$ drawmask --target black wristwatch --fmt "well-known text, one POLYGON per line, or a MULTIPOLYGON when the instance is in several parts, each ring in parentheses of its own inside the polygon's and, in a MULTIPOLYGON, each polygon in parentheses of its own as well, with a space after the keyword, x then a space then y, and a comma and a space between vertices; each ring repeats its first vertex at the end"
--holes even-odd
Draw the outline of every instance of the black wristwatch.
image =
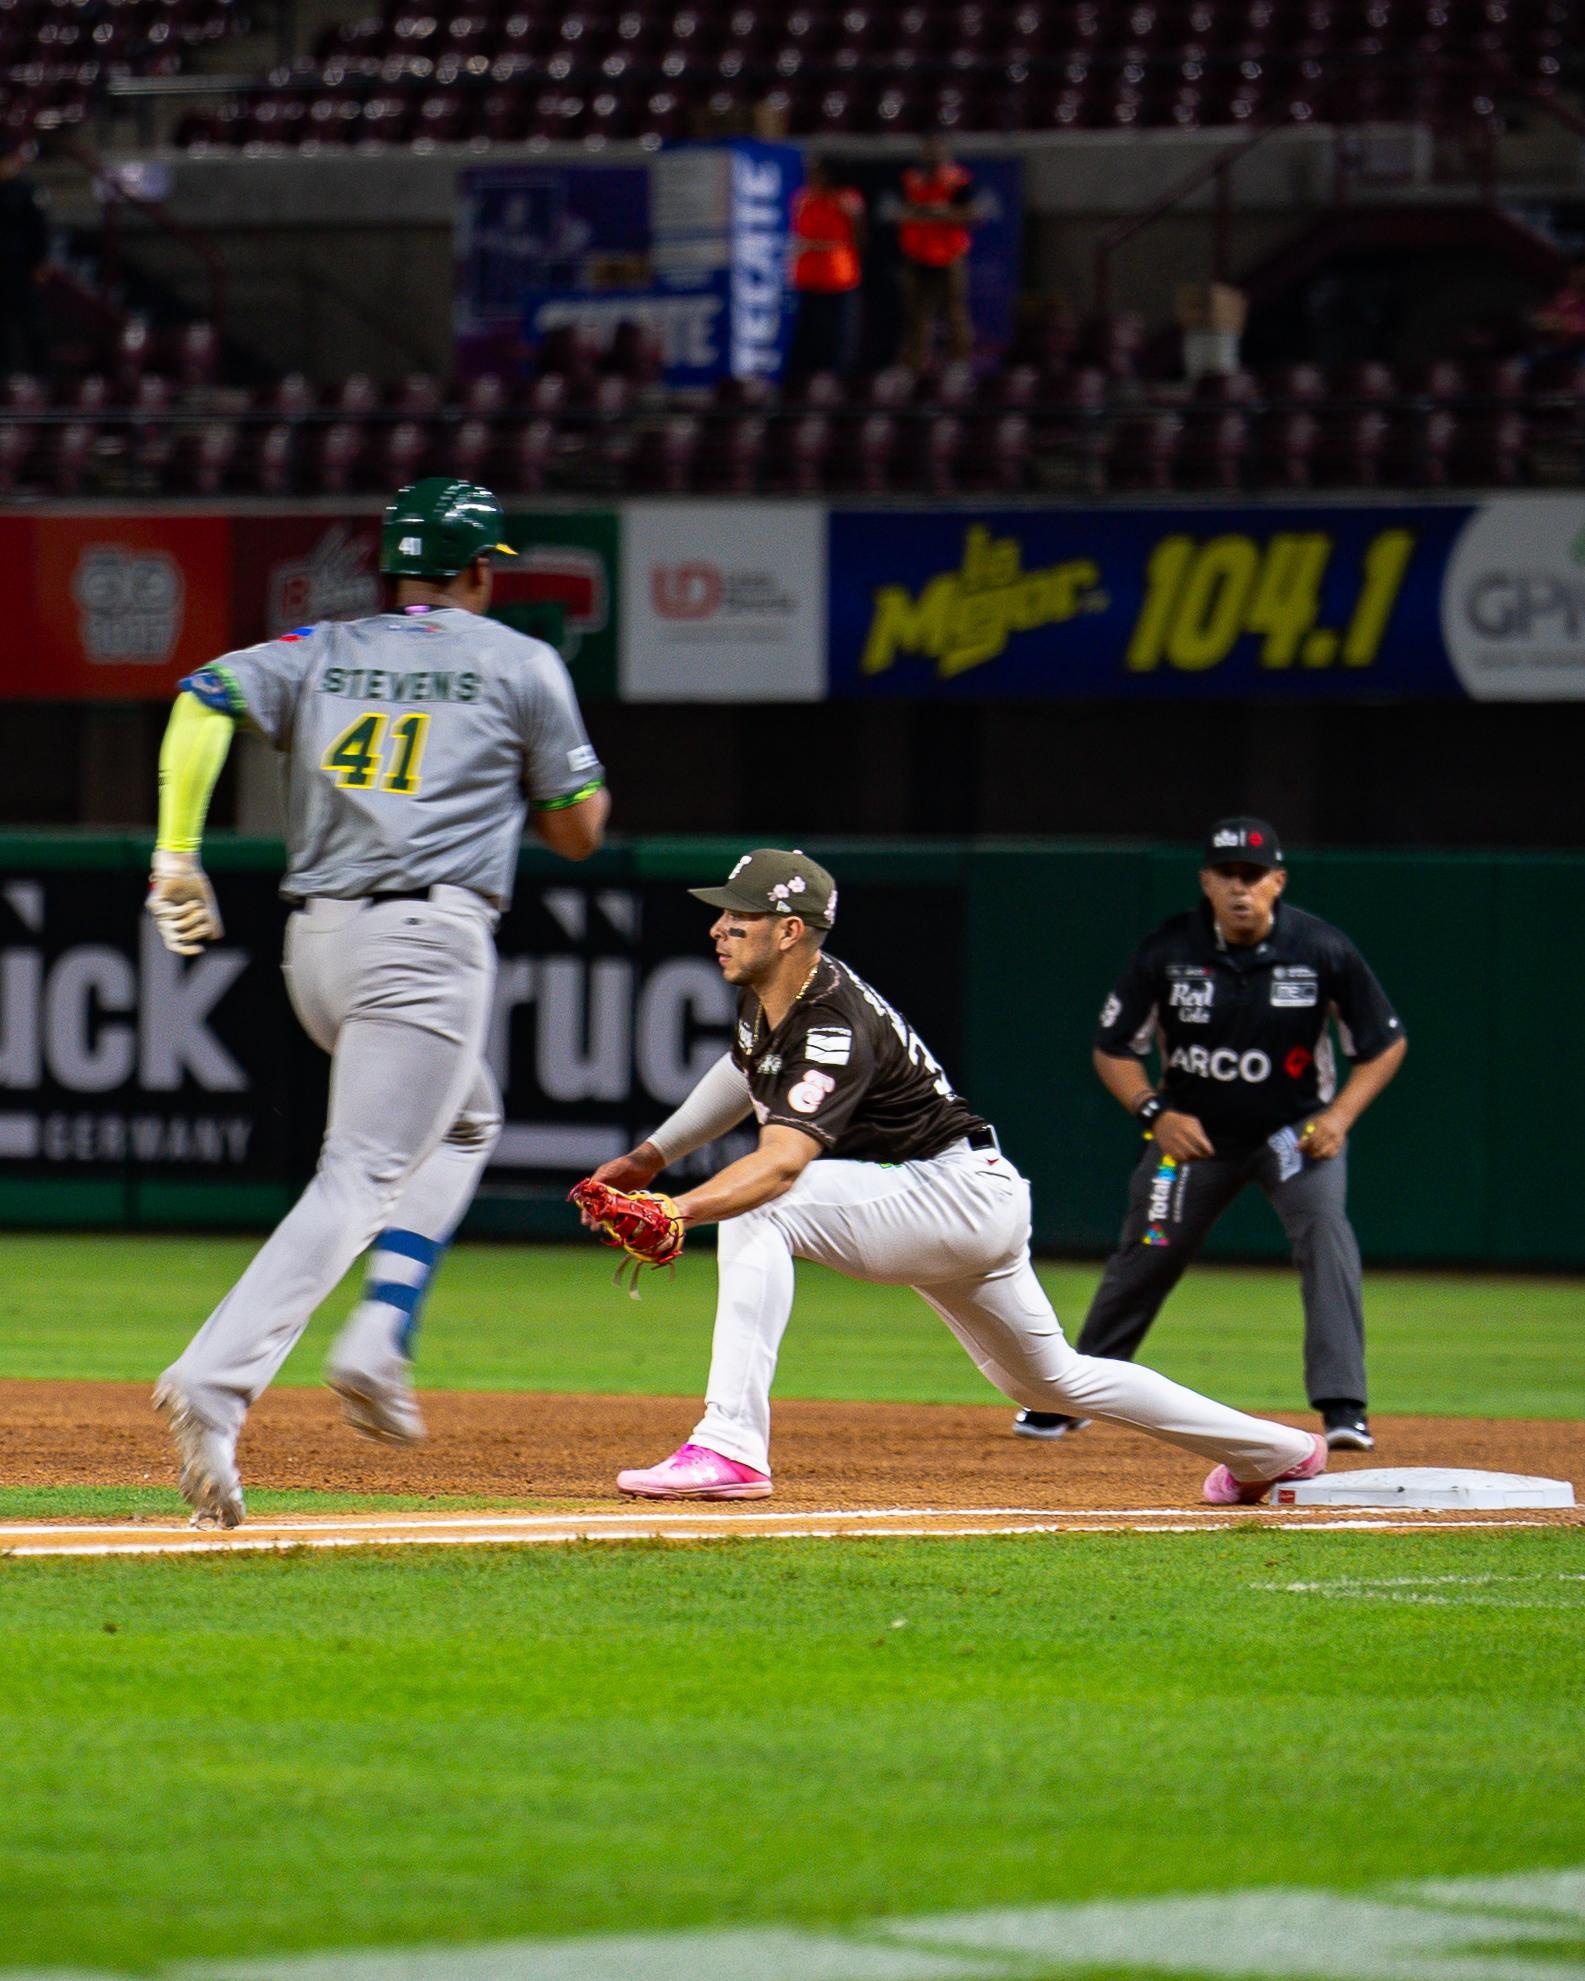
POLYGON ((1166 1109, 1166 1104, 1159 1093, 1151 1092, 1134 1112, 1134 1118, 1141 1128, 1142 1133, 1147 1136, 1151 1134, 1157 1120, 1166 1109))

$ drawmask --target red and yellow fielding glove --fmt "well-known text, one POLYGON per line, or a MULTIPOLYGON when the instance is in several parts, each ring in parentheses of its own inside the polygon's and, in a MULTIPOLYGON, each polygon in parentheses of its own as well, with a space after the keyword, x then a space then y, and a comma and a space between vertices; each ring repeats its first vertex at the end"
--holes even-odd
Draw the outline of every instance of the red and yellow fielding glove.
POLYGON ((625 1192, 588 1177, 573 1187, 568 1199, 578 1207, 585 1223, 600 1234, 603 1242, 621 1250, 640 1267, 670 1265, 683 1250, 685 1223, 671 1197, 648 1191, 625 1192))

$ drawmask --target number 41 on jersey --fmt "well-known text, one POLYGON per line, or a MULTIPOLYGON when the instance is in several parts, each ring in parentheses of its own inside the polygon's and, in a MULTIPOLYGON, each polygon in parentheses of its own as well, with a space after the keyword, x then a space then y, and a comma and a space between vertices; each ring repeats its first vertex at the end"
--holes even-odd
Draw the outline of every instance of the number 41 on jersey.
POLYGON ((375 788, 396 795, 414 795, 420 787, 420 769, 430 717, 426 712, 414 712, 395 720, 386 736, 387 714, 373 710, 360 715, 329 745, 320 765, 344 789, 365 790, 375 788))

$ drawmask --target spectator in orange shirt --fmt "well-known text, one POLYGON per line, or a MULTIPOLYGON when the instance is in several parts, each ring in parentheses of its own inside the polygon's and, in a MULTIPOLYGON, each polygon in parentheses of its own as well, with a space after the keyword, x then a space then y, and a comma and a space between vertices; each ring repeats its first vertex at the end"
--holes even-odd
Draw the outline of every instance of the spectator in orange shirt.
POLYGON ((810 159, 805 186, 793 197, 791 282, 800 300, 790 370, 803 375, 824 370, 846 376, 856 362, 859 324, 858 308, 866 225, 863 198, 855 189, 837 184, 825 159, 810 159))
POLYGON ((904 171, 899 247, 904 267, 904 330, 900 361, 920 371, 927 369, 932 358, 937 321, 945 319, 950 355, 964 361, 972 355, 972 332, 967 303, 967 263, 975 220, 973 175, 951 159, 941 138, 931 135, 922 143, 919 164, 904 171))

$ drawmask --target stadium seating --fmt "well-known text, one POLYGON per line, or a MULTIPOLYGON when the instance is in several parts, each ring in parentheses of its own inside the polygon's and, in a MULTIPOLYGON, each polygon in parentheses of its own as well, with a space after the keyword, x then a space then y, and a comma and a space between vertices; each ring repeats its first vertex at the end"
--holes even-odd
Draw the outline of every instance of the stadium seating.
POLYGON ((604 346, 573 329, 551 333, 526 380, 490 372, 453 384, 416 370, 383 387, 365 373, 346 374, 326 393, 292 373, 249 393, 215 382, 219 353, 210 327, 195 323, 164 337, 124 325, 99 369, 50 383, 20 374, 0 381, 0 497, 132 493, 375 496, 427 472, 466 473, 513 495, 613 496, 624 492, 878 496, 895 493, 1205 491, 1577 484, 1585 467, 1585 360, 1572 355, 1431 362, 1401 372, 1374 360, 1326 370, 1305 363, 1177 381, 1136 370, 1143 337, 1130 318, 1096 319, 1068 340, 1071 357, 1045 368, 1014 361, 984 371, 956 362, 920 375, 896 365, 846 379, 819 373, 776 386, 761 378, 724 381, 708 392, 669 392, 659 381, 660 350, 645 326, 621 324, 604 346))
POLYGON ((116 78, 169 76, 180 72, 190 51, 245 31, 248 23, 240 0, 9 0, 0 7, 0 133, 20 138, 66 131, 82 124, 116 78))
MULTIPOLYGON (((748 127, 757 106, 797 136, 1083 128, 1189 128, 1390 117, 1493 122, 1492 75, 1499 64, 1527 87, 1553 89, 1580 64, 1575 0, 1255 0, 1036 0, 997 5, 928 0, 902 5, 776 5, 773 0, 700 0, 694 7, 581 5, 578 0, 464 0, 465 11, 448 21, 408 0, 387 0, 383 11, 325 31, 311 57, 276 70, 248 100, 186 118, 178 140, 194 148, 433 145, 569 138, 592 144, 748 127)), ((127 0, 133 8, 173 5, 172 0, 127 0)), ((174 0, 197 11, 221 0, 174 0)))

